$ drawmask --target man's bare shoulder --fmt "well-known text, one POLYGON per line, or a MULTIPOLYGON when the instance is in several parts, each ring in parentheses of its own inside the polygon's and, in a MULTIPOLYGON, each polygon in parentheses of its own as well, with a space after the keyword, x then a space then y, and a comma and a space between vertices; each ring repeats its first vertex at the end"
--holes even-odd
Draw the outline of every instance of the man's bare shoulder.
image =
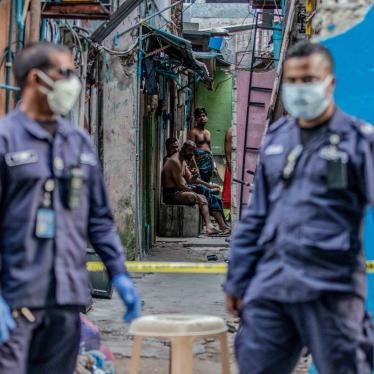
POLYGON ((178 155, 177 154, 168 158, 166 162, 165 163, 165 167, 171 167, 175 168, 176 167, 180 168, 182 167, 182 163, 179 159, 178 155))

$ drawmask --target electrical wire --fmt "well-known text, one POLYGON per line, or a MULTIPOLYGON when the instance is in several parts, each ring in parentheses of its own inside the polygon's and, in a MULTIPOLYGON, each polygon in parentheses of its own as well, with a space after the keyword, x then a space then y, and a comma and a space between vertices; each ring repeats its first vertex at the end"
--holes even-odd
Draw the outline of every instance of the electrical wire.
MULTIPOLYGON (((248 50, 251 44, 252 40, 253 30, 251 30, 249 38, 247 45, 245 49, 242 53, 241 59, 240 60, 238 64, 235 65, 238 67, 240 67, 241 64, 244 58, 244 57, 248 50)), ((256 16, 257 12, 255 10, 255 14, 252 14, 253 18, 252 21, 256 16)), ((255 41, 254 41, 255 43, 257 42, 255 41)))
MULTIPOLYGON (((249 40, 247 45, 245 49, 242 53, 243 53, 241 58, 237 66, 240 66, 244 58, 244 56, 248 50, 252 40, 252 33, 254 32, 251 32, 249 40)), ((281 17, 281 12, 280 14, 279 8, 277 4, 277 0, 273 0, 274 2, 275 7, 277 15, 277 17, 281 17)), ((264 12, 266 3, 266 0, 263 0, 262 8, 261 11, 264 12)), ((253 42, 256 43, 256 41, 253 42)))
MULTIPOLYGON (((195 2, 194 2, 190 4, 181 11, 181 15, 183 15, 184 12, 189 9, 197 3, 195 2)), ((167 22, 160 27, 159 26, 158 30, 162 30, 165 26, 172 22, 174 23, 175 22, 171 20, 167 22)))

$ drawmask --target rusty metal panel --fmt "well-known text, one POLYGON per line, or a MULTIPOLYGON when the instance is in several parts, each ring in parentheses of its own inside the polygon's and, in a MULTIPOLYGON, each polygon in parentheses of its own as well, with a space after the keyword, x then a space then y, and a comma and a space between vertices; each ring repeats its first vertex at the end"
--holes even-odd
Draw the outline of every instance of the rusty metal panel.
POLYGON ((97 1, 90 1, 84 0, 76 1, 70 0, 66 1, 58 3, 44 3, 42 10, 42 17, 45 18, 84 19, 101 20, 105 20, 109 19, 110 15, 109 9, 99 2, 97 1))
POLYGON ((280 9, 282 8, 282 4, 281 0, 250 0, 249 2, 253 9, 280 9))

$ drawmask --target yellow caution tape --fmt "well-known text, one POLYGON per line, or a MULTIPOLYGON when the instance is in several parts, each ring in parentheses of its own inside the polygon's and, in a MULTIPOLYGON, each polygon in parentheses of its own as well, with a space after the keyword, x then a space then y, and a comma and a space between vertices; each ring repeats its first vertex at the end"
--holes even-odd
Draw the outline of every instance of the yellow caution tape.
MULTIPOLYGON (((136 272, 145 273, 149 272, 154 273, 189 273, 212 274, 225 274, 227 271, 227 263, 210 263, 176 262, 157 262, 135 261, 127 261, 126 266, 128 271, 136 273, 136 272)), ((105 270, 105 267, 103 263, 99 261, 90 261, 86 263, 88 272, 100 272, 105 270)), ((374 260, 366 261, 366 268, 368 273, 374 273, 374 260)))
MULTIPOLYGON (((126 261, 126 267, 129 272, 140 272, 145 273, 149 272, 158 273, 191 273, 214 274, 225 274, 227 271, 227 263, 200 263, 178 262, 157 262, 135 261, 126 261)), ((103 263, 99 261, 88 261, 87 264, 87 270, 90 272, 100 272, 106 269, 103 263)))
POLYGON ((366 269, 368 273, 374 273, 374 261, 372 260, 368 261, 366 261, 366 269))

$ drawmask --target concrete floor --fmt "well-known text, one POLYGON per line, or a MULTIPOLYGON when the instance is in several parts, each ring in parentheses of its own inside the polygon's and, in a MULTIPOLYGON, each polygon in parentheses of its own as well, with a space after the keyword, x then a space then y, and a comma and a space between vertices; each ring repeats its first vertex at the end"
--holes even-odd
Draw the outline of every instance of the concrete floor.
MULTIPOLYGON (((142 314, 173 313, 209 314, 222 317, 232 326, 236 327, 238 322, 225 311, 222 287, 224 280, 224 275, 178 274, 146 273, 148 274, 135 274, 133 279, 144 303, 142 314)), ((115 294, 111 300, 105 300, 95 299, 93 308, 88 314, 88 318, 98 325, 101 331, 103 340, 109 347, 116 357, 116 367, 119 374, 128 373, 129 363, 132 350, 132 339, 128 334, 128 327, 122 323, 124 308, 119 298, 115 294)), ((223 238, 201 238, 177 240, 169 239, 160 239, 149 255, 144 259, 150 261, 188 261, 193 262, 206 261, 207 255, 216 254, 219 261, 223 261, 228 249, 228 245, 223 238)), ((144 342, 142 348, 141 374, 169 374, 168 366, 169 348, 167 343, 152 338, 144 342)), ((210 340, 197 341, 194 347, 194 374, 220 374, 219 347, 215 342, 210 340)), ((232 373, 238 373, 232 353, 231 360, 232 373)), ((296 373, 301 374, 306 374, 305 364, 301 364, 296 373)), ((234 334, 229 332, 229 342, 231 354, 234 334)))

